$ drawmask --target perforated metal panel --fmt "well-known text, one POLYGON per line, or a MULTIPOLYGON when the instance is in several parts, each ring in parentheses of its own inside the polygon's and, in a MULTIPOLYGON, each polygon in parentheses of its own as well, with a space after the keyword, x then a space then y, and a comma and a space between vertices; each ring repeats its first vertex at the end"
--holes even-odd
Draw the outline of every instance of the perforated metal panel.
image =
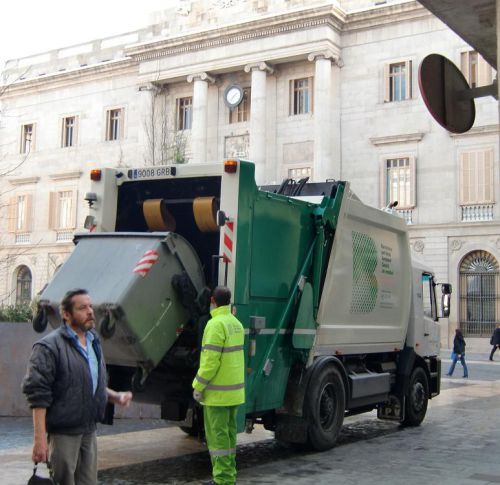
POLYGON ((377 266, 377 250, 374 240, 368 235, 353 231, 352 236, 353 264, 353 278, 351 308, 351 313, 370 313, 375 308, 378 292, 378 288, 377 279, 375 275, 375 270, 377 266))

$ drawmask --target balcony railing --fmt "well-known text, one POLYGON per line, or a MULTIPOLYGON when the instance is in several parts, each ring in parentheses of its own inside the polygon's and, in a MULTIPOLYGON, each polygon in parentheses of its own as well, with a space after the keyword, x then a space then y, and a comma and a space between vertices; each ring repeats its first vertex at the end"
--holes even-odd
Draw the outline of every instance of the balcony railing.
POLYGON ((64 242, 71 241, 73 237, 73 230, 64 230, 62 231, 57 231, 56 236, 56 241, 59 242, 64 242))
POLYGON ((15 244, 23 244, 30 243, 30 239, 31 233, 16 233, 15 236, 15 244))
POLYGON ((483 204, 479 205, 467 205, 461 206, 461 218, 462 222, 472 222, 489 221, 493 220, 493 214, 494 204, 483 204))
POLYGON ((401 209, 403 210, 398 210, 396 211, 398 215, 404 219, 405 219, 406 224, 413 224, 413 219, 412 221, 413 215, 413 210, 411 209, 401 209))

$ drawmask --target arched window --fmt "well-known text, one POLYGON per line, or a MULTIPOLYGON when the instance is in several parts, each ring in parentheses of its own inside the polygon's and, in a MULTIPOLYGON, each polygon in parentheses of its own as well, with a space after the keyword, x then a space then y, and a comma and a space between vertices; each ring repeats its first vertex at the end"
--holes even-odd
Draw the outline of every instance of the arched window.
POLYGON ((465 256, 460 266, 460 327, 464 335, 481 337, 491 335, 500 316, 500 274, 498 261, 487 251, 478 250, 465 256))
POLYGON ((32 275, 30 269, 26 266, 20 266, 17 273, 16 292, 16 304, 19 305, 30 304, 32 297, 32 275))

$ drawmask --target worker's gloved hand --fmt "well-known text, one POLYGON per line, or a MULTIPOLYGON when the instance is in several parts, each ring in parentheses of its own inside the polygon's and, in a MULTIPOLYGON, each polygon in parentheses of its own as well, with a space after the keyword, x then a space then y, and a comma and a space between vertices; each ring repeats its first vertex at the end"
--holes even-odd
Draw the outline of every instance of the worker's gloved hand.
POLYGON ((202 393, 196 390, 194 390, 193 393, 193 397, 195 401, 200 402, 202 398, 202 393))

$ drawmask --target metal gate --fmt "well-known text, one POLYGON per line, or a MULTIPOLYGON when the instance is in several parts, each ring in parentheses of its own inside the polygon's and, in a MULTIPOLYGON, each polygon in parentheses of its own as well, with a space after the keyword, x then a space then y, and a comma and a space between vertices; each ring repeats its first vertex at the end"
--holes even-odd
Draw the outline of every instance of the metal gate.
POLYGON ((464 336, 489 337, 493 333, 496 323, 500 321, 500 273, 497 260, 490 254, 484 251, 477 251, 465 257, 460 267, 460 327, 464 336))

